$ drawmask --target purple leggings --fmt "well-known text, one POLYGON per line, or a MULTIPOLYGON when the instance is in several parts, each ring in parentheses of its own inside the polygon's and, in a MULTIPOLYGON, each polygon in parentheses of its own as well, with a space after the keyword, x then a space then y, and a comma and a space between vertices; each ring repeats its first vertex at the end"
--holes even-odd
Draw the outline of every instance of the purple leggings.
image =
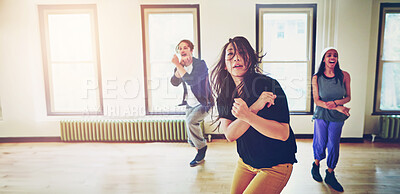
POLYGON ((320 119, 315 119, 314 124, 314 132, 313 143, 314 159, 320 160, 320 161, 326 158, 325 151, 327 147, 328 153, 327 164, 328 168, 334 169, 337 164, 339 156, 339 150, 340 140, 343 124, 344 126, 344 121, 340 122, 333 122, 327 121, 320 119))

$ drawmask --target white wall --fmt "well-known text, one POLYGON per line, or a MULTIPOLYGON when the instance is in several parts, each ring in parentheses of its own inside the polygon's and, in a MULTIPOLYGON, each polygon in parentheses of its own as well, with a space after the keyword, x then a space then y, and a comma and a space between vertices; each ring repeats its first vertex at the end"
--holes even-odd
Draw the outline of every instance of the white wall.
POLYGON ((351 115, 344 126, 342 133, 342 137, 362 137, 364 128, 365 96, 367 85, 367 69, 369 49, 369 41, 370 35, 369 31, 371 22, 371 5, 372 1, 360 0, 352 0, 350 1, 342 0, 338 2, 337 47, 339 51, 339 60, 342 69, 349 72, 351 76, 351 93, 352 99, 348 106, 352 108, 350 111, 351 115), (356 129, 363 129, 361 130, 354 130, 356 129))
MULTIPOLYGON (((95 118, 136 118, 144 116, 144 88, 140 4, 182 4, 186 3, 200 4, 201 44, 202 57, 210 67, 215 63, 223 45, 231 37, 238 35, 246 36, 255 47, 255 4, 278 3, 317 3, 317 44, 316 63, 320 62, 320 51, 327 46, 337 46, 339 50, 339 59, 342 68, 351 74, 352 86, 351 116, 345 124, 342 137, 362 137, 365 128, 369 130, 374 123, 367 122, 373 99, 364 96, 372 96, 370 83, 374 78, 374 48, 377 33, 374 28, 377 24, 375 19, 378 3, 372 0, 289 0, 285 1, 259 0, 191 0, 187 1, 181 0, 71 0, 0 0, 0 95, 3 119, 0 123, 0 137, 56 136, 60 136, 59 119, 77 119, 83 117, 71 117, 47 116, 45 96, 37 5, 42 4, 97 4, 98 16, 101 69, 103 85, 105 116, 95 118), (122 87, 129 82, 126 92, 122 87)), ((313 134, 313 125, 310 115, 291 115, 292 128, 296 134, 313 134)))

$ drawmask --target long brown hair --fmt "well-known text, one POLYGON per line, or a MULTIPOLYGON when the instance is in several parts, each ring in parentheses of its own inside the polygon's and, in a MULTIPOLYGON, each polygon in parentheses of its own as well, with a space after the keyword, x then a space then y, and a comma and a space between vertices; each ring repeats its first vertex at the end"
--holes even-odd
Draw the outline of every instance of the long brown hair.
MULTIPOLYGON (((247 39, 241 36, 237 36, 228 41, 223 47, 218 61, 214 67, 211 73, 211 82, 214 93, 215 98, 232 105, 235 92, 246 84, 245 81, 248 76, 255 73, 262 73, 261 69, 259 66, 264 55, 261 55, 254 50, 247 39), (245 54, 240 54, 244 60, 244 64, 248 66, 247 69, 248 69, 244 76, 245 78, 242 83, 236 86, 230 74, 226 69, 226 65, 225 60, 226 50, 230 43, 234 48, 234 53, 233 57, 237 54, 242 52, 245 54)), ((243 93, 241 91, 241 96, 243 93)))

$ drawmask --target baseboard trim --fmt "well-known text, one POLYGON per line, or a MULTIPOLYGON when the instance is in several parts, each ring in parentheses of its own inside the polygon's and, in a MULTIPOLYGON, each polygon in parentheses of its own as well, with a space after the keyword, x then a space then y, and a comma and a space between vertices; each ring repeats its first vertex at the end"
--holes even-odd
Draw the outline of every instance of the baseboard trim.
MULTIPOLYGON (((363 143, 365 138, 370 139, 370 137, 364 135, 364 138, 345 138, 341 138, 340 142, 343 143, 363 143)), ((298 139, 313 139, 313 134, 295 134, 295 138, 298 139)), ((225 134, 210 134, 212 135, 212 139, 226 139, 224 135, 225 134)))
POLYGON ((61 137, 0 137, 0 143, 20 143, 37 142, 62 142, 61 139, 61 137))
POLYGON ((364 138, 341 138, 340 143, 364 143, 364 138))
MULTIPOLYGON (((64 142, 62 141, 61 141, 61 137, 0 137, 0 143, 18 143, 39 142, 64 142)), ((364 138, 341 138, 340 142, 343 143, 363 143, 365 138, 366 140, 370 139, 371 137, 367 135, 364 135, 364 138)), ((313 134, 297 134, 294 136, 298 139, 311 139, 313 138, 313 134)), ((226 139, 224 134, 210 134, 212 139, 226 139)), ((118 142, 121 143, 123 142, 118 142)))
POLYGON ((211 135, 212 139, 226 139, 224 134, 205 134, 206 138, 208 135, 211 135))
POLYGON ((313 134, 295 134, 295 138, 298 139, 313 139, 313 134))
POLYGON ((375 142, 390 143, 400 143, 400 138, 393 139, 389 138, 383 138, 376 134, 364 134, 364 140, 375 143, 375 142))
MULTIPOLYGON (((341 138, 340 142, 343 143, 362 143, 364 142, 364 138, 362 137, 358 138, 341 138)), ((296 139, 313 139, 313 134, 295 134, 296 139)))

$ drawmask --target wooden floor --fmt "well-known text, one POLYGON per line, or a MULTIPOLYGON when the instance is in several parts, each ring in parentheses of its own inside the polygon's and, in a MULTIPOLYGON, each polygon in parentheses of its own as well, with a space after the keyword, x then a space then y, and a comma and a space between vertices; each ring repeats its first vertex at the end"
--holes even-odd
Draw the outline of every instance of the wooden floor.
MULTIPOLYGON (((195 150, 185 143, 4 143, 0 144, 0 193, 229 193, 232 176, 238 156, 237 156, 235 143, 229 143, 224 140, 215 140, 209 144, 205 163, 192 169, 188 164, 195 154, 195 150)), ((337 177, 344 187, 346 193, 400 193, 400 144, 392 143, 368 142, 363 143, 342 143, 340 159, 336 172, 337 177)), ((336 193, 325 184, 313 181, 310 174, 312 160, 312 139, 297 139, 298 151, 297 157, 299 162, 295 164, 293 173, 283 193, 336 193)), ((324 159, 320 173, 325 176, 326 163, 324 159)))

